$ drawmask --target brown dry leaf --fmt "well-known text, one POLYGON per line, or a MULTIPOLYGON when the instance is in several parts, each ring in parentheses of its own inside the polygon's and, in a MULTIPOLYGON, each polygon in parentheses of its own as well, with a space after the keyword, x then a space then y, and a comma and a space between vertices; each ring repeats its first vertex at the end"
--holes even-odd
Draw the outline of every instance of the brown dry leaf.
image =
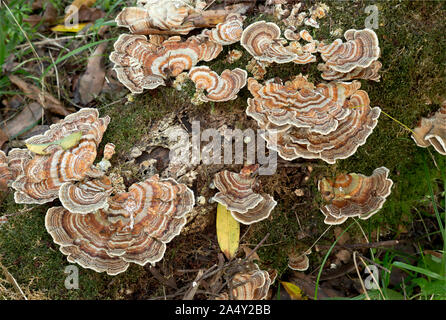
POLYGON ((340 250, 335 254, 336 258, 343 262, 345 264, 349 262, 351 258, 351 254, 350 251, 343 249, 340 250))
MULTIPOLYGON (((350 240, 350 237, 348 233, 346 231, 339 239, 337 243, 339 245, 343 245, 346 243, 350 240)), ((335 227, 334 230, 334 234, 336 239, 342 234, 343 230, 341 227, 335 227)))
MULTIPOLYGON (((35 26, 41 22, 45 25, 50 25, 55 23, 57 19, 58 10, 57 12, 57 10, 51 2, 47 1, 46 3, 45 1, 45 11, 44 11, 42 16, 42 14, 38 14, 27 16, 29 17, 22 19, 27 22, 32 26, 35 26)), ((39 3, 40 8, 36 7, 37 9, 41 9, 43 4, 39 3)), ((33 7, 34 9, 34 5, 33 3, 33 7)))
POLYGON ((0 130, 0 148, 2 147, 5 142, 9 140, 9 138, 7 134, 1 129, 0 130))
POLYGON ((0 128, 5 135, 7 136, 7 140, 12 139, 26 132, 35 127, 42 117, 43 109, 41 105, 35 102, 31 102, 28 106, 25 106, 21 112, 13 118, 0 126, 0 128))
POLYGON ((107 43, 100 43, 97 47, 93 54, 88 60, 87 68, 85 73, 80 77, 78 84, 78 91, 80 98, 81 103, 85 105, 93 100, 101 91, 104 85, 105 77, 105 71, 104 67, 102 63, 103 57, 104 52, 107 46, 107 43))
POLYGON ((82 6, 91 7, 94 3, 95 5, 96 0, 74 0, 71 5, 68 6, 65 11, 66 12, 65 16, 65 20, 70 19, 73 17, 75 7, 78 11, 82 6))
POLYGON ((82 5, 79 9, 78 14, 78 18, 80 22, 92 22, 97 20, 105 16, 105 12, 98 8, 91 8, 84 5, 82 5))
MULTIPOLYGON (((244 252, 245 253, 245 257, 251 254, 252 250, 251 248, 250 248, 246 245, 240 245, 241 248, 244 252)), ((254 252, 248 259, 249 261, 258 260, 256 261, 261 261, 257 253, 258 252, 254 252)))
POLYGON ((70 113, 59 100, 55 98, 48 93, 43 91, 37 87, 33 85, 26 82, 17 76, 15 75, 9 75, 10 81, 22 90, 27 96, 27 97, 37 101, 46 109, 56 114, 65 116, 70 113))

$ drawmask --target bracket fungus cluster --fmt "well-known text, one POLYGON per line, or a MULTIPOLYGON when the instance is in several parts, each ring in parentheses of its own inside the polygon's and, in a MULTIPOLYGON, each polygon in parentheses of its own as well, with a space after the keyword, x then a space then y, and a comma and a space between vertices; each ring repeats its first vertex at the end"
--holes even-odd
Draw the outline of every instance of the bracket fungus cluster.
POLYGON ((246 113, 255 119, 260 127, 268 132, 262 136, 267 142, 267 147, 278 152, 281 157, 286 160, 293 160, 300 157, 308 159, 320 159, 332 164, 338 159, 344 159, 354 154, 359 146, 363 145, 377 124, 377 120, 380 114, 380 107, 369 108, 370 103, 367 93, 360 89, 360 82, 332 82, 315 86, 302 76, 297 76, 294 80, 284 84, 269 82, 262 86, 252 78, 248 78, 248 88, 255 98, 249 98, 246 113))
POLYGON ((268 218, 271 212, 277 203, 270 195, 257 193, 253 190, 257 179, 253 176, 259 165, 250 165, 244 167, 239 174, 225 170, 217 173, 214 178, 214 185, 219 191, 214 195, 213 200, 227 207, 230 211, 235 220, 243 224, 251 224, 268 218))
POLYGON ((280 38, 281 32, 279 27, 275 23, 262 21, 258 21, 245 28, 242 34, 240 42, 243 47, 256 59, 263 62, 287 63, 292 61, 296 58, 296 54, 286 49, 285 45, 287 41, 280 38))
POLYGON ((217 24, 215 28, 211 29, 205 29, 201 34, 209 38, 209 40, 217 43, 223 45, 229 45, 240 41, 243 30, 243 22, 245 17, 237 13, 232 13, 227 16, 224 22, 217 24))
POLYGON ((193 67, 188 74, 190 79, 195 83, 197 89, 207 91, 207 95, 200 97, 203 101, 214 101, 219 102, 237 99, 237 93, 246 85, 247 73, 245 70, 237 68, 233 70, 225 69, 220 76, 216 73, 206 66, 200 66, 198 67, 193 67))
POLYGON ((443 105, 435 114, 428 118, 422 118, 418 125, 413 131, 412 138, 418 146, 425 148, 432 145, 436 151, 443 155, 446 155, 446 101, 443 105))
POLYGON ((266 299, 269 289, 271 285, 275 280, 275 275, 271 274, 267 271, 261 270, 259 268, 255 263, 253 270, 242 272, 236 273, 231 280, 232 282, 232 296, 226 292, 222 293, 216 300, 230 300, 231 297, 234 300, 262 300, 266 299))
POLYGON ((21 151, 12 150, 9 156, 14 158, 17 163, 21 163, 23 170, 11 185, 16 191, 14 195, 16 203, 30 203, 42 204, 58 198, 60 187, 66 182, 80 181, 89 176, 94 177, 102 175, 102 171, 93 166, 99 144, 110 120, 109 116, 100 119, 97 109, 85 108, 76 113, 68 115, 64 120, 56 124, 51 125, 50 129, 42 135, 34 136, 25 141, 28 146, 44 146, 43 150, 39 155, 29 150, 21 151), (80 132, 79 139, 74 141, 71 145, 52 144, 56 141, 64 141, 60 139, 80 132))
POLYGON ((379 77, 378 72, 382 65, 377 60, 380 55, 380 50, 378 38, 374 31, 368 28, 361 30, 352 29, 345 31, 344 36, 347 41, 343 43, 341 39, 336 39, 333 43, 327 45, 322 42, 319 44, 317 49, 325 63, 320 65, 319 70, 323 71, 322 77, 327 80, 339 79, 340 80, 365 79, 379 81, 379 77))
POLYGON ((172 179, 160 179, 157 174, 144 181, 131 185, 126 193, 119 185, 119 176, 105 174, 111 165, 109 161, 115 151, 115 145, 109 142, 105 145, 103 158, 98 164, 93 164, 97 155, 97 148, 110 121, 109 116, 101 118, 97 109, 84 108, 50 127, 44 134, 34 136, 25 141, 28 149, 12 149, 7 156, 0 151, 0 187, 10 186, 15 189, 15 203, 48 203, 58 197, 62 205, 48 209, 45 221, 46 228, 60 248, 61 252, 68 256, 68 261, 77 263, 84 267, 114 275, 126 270, 130 262, 139 264, 154 263, 162 259, 168 242, 178 235, 186 222, 186 214, 191 211, 195 203, 193 192, 186 185, 178 183, 172 179))
POLYGON ((83 193, 71 192, 67 193, 71 196, 71 203, 76 203, 76 208, 79 213, 70 212, 73 206, 63 207, 55 207, 48 210, 45 221, 46 228, 53 238, 55 243, 59 244, 61 252, 68 256, 68 261, 79 263, 82 267, 92 269, 98 272, 107 272, 110 276, 126 271, 131 262, 143 265, 149 263, 153 264, 163 258, 167 243, 179 234, 186 222, 185 215, 192 210, 195 202, 193 192, 183 184, 178 183, 172 179, 161 179, 156 175, 145 181, 136 183, 129 187, 129 191, 118 193, 112 196, 107 194, 109 186, 105 180, 90 186, 89 190, 83 189, 91 196, 84 198, 83 193), (98 195, 97 197, 102 204, 105 197, 107 205, 99 209, 90 205, 94 196, 94 189, 98 195))
POLYGON ((390 194, 393 183, 388 177, 389 171, 386 167, 381 167, 374 170, 373 174, 370 177, 355 173, 338 175, 335 179, 325 178, 319 181, 318 188, 323 198, 328 204, 321 208, 321 210, 325 217, 324 223, 332 225, 341 224, 346 221, 349 217, 358 217, 364 220, 369 218, 379 211, 390 194))
POLYGON ((191 37, 184 41, 178 36, 171 37, 164 41, 159 45, 149 42, 145 36, 141 35, 136 35, 122 34, 114 44, 115 51, 110 54, 110 60, 115 63, 114 70, 116 71, 118 79, 133 93, 142 93, 144 89, 153 89, 161 85, 165 85, 165 80, 172 76, 177 76, 184 71, 190 69, 200 61, 209 61, 215 58, 222 50, 222 46, 203 37, 191 37))

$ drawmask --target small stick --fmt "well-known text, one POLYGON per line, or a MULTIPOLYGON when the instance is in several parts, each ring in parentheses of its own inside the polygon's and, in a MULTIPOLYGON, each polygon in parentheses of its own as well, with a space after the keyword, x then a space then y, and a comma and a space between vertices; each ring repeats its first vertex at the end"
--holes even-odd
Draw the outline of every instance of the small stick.
MULTIPOLYGON (((382 247, 394 246, 400 243, 402 241, 398 240, 390 240, 386 241, 383 241, 375 242, 360 244, 353 244, 335 245, 334 248, 355 249, 375 248, 382 247)), ((328 249, 332 246, 324 245, 316 245, 316 251, 327 249, 328 249)))

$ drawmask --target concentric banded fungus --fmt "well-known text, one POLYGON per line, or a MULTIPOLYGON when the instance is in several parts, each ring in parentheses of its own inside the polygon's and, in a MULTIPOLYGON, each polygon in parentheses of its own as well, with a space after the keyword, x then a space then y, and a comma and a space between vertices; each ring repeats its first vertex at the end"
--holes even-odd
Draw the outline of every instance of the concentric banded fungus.
POLYGON ((301 128, 307 128, 311 132, 327 134, 337 129, 339 121, 345 119, 352 111, 347 108, 343 108, 344 101, 350 95, 360 86, 359 82, 345 83, 334 83, 327 85, 321 85, 317 88, 304 77, 300 75, 291 82, 284 84, 269 82, 262 86, 253 78, 248 78, 248 88, 254 97, 254 99, 248 99, 248 105, 247 114, 251 116, 257 120, 261 114, 266 117, 268 121, 278 126, 290 125, 301 128))
POLYGON ((122 34, 114 44, 115 51, 110 54, 110 60, 115 63, 114 70, 116 71, 118 79, 133 93, 142 93, 144 89, 153 89, 161 85, 165 85, 165 79, 171 76, 175 77, 185 70, 188 70, 200 61, 209 61, 215 58, 222 50, 222 46, 203 37, 190 37, 183 42, 179 36, 171 37, 163 42, 161 46, 155 45, 147 41, 146 37, 141 35, 136 35, 122 34))
POLYGON ((446 155, 446 101, 441 108, 430 118, 422 118, 419 124, 413 131, 412 137, 418 146, 423 147, 427 147, 432 144, 436 151, 443 155, 446 155))
POLYGON ((157 175, 143 182, 134 184, 130 187, 128 192, 118 194, 108 199, 109 207, 86 214, 80 214, 72 213, 62 207, 56 207, 48 210, 45 221, 46 228, 53 238, 54 242, 60 245, 61 252, 66 255, 69 262, 79 264, 83 267, 92 269, 98 272, 106 272, 112 276, 125 271, 131 262, 143 265, 156 262, 162 259, 166 248, 166 244, 179 234, 186 221, 185 215, 192 210, 194 203, 193 192, 183 184, 179 184, 173 179, 160 180, 157 175))
POLYGON ((96 149, 100 142, 110 120, 109 116, 100 119, 97 109, 85 108, 76 113, 69 115, 61 122, 51 125, 50 129, 42 135, 35 136, 25 141, 29 145, 44 145, 49 144, 42 155, 33 153, 28 150, 16 151, 16 149, 10 152, 10 166, 22 172, 11 185, 16 191, 14 196, 16 203, 45 203, 53 200, 58 197, 59 189, 63 183, 83 180, 87 176, 95 177, 102 176, 101 172, 92 166, 96 156, 96 149), (57 144, 50 144, 76 132, 82 132, 80 140, 74 145, 66 149, 57 144))
POLYGON ((258 21, 250 25, 243 31, 241 39, 241 44, 255 59, 266 62, 287 63, 296 59, 297 55, 286 48, 283 44, 286 44, 286 40, 280 38, 281 31, 279 27, 274 23, 262 21, 258 21))
POLYGON ((341 39, 337 39, 333 43, 326 45, 323 43, 319 43, 318 50, 321 54, 322 59, 325 61, 325 67, 337 72, 346 73, 350 72, 356 68, 366 68, 379 58, 380 54, 379 44, 377 35, 373 30, 369 29, 360 30, 350 29, 345 32, 344 36, 347 42, 343 43, 341 39))
POLYGON ((378 73, 382 66, 381 62, 377 61, 373 61, 371 65, 366 68, 362 68, 358 67, 347 73, 338 72, 333 70, 329 68, 324 64, 318 64, 318 70, 323 72, 321 75, 323 79, 328 80, 341 80, 346 81, 356 79, 361 79, 370 80, 378 82, 380 81, 380 77, 379 73, 378 73))
POLYGON ((189 1, 169 0, 153 0, 148 2, 142 7, 128 7, 123 9, 116 18, 117 26, 127 27, 132 33, 139 34, 148 34, 156 32, 157 30, 166 31, 170 33, 186 34, 195 27, 192 22, 186 22, 185 20, 194 10, 187 2, 189 1))
POLYGON ((96 179, 89 181, 81 182, 77 185, 70 182, 62 184, 59 190, 59 198, 64 208, 73 213, 85 214, 93 212, 100 209, 108 207, 108 199, 112 191, 112 187, 110 179, 105 176, 100 179, 96 179))
POLYGON ((289 258, 288 267, 294 270, 299 271, 306 271, 309 267, 309 260, 308 255, 311 254, 311 248, 309 251, 297 253, 298 252, 293 252, 287 257, 289 258))
POLYGON ((277 203, 270 195, 263 195, 256 193, 252 189, 256 181, 256 177, 252 177, 252 173, 257 170, 258 165, 251 165, 243 168, 239 174, 225 170, 217 173, 214 178, 214 183, 219 192, 212 198, 217 202, 225 206, 230 210, 233 217, 242 224, 251 224, 266 219, 270 214, 277 203))
MULTIPOLYGON (((242 272, 235 274, 232 280, 232 298, 235 300, 262 300, 266 298, 271 284, 274 280, 270 279, 270 274, 266 271, 260 270, 256 264, 254 264, 255 269, 247 272, 242 272)), ((229 300, 230 298, 229 293, 223 293, 215 300, 229 300)))
POLYGON ((390 193, 393 182, 388 178, 389 170, 383 166, 374 170, 373 174, 369 177, 355 173, 338 175, 334 180, 326 178, 319 181, 318 188, 324 200, 330 203, 320 209, 325 216, 324 222, 331 225, 340 224, 346 221, 348 217, 358 217, 364 220, 369 218, 380 210, 390 193))
MULTIPOLYGON (((343 108, 350 111, 347 117, 339 121, 335 130, 327 134, 322 134, 315 132, 311 132, 310 129, 286 125, 281 126, 271 123, 268 115, 262 112, 263 108, 260 102, 254 99, 248 99, 248 107, 246 113, 256 119, 261 128, 277 135, 262 135, 267 142, 267 147, 278 152, 281 157, 286 160, 293 160, 300 157, 308 159, 321 159, 331 164, 335 163, 336 159, 344 159, 354 154, 359 146, 365 144, 366 140, 376 126, 381 110, 379 107, 369 108, 370 101, 366 92, 361 89, 352 94, 350 98, 344 102, 343 108)), ((334 97, 331 89, 335 88, 332 83, 325 85, 319 85, 318 89, 325 94, 330 95, 334 97)), ((341 83, 336 83, 336 87, 341 83)))
POLYGON ((218 43, 222 45, 229 45, 240 41, 243 30, 243 23, 244 17, 239 14, 234 13, 227 16, 225 22, 219 24, 214 28, 210 30, 205 30, 201 33, 208 37, 212 41, 218 43))
POLYGON ((195 84, 197 89, 206 90, 208 94, 200 99, 204 101, 225 101, 237 99, 237 93, 246 85, 247 71, 237 68, 233 70, 225 69, 220 76, 216 73, 206 66, 201 66, 192 68, 189 73, 189 77, 195 84))

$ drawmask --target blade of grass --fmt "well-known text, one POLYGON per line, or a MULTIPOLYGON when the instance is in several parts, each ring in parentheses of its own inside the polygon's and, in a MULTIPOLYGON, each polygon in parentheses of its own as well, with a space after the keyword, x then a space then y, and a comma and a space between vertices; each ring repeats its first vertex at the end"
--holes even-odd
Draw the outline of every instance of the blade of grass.
POLYGON ((401 269, 404 269, 416 272, 435 279, 439 280, 446 281, 446 277, 442 277, 442 276, 436 273, 429 270, 423 268, 417 267, 398 261, 397 261, 392 264, 392 265, 401 269))
POLYGON ((112 38, 100 40, 95 42, 89 43, 70 52, 61 57, 59 57, 56 61, 46 68, 41 77, 43 78, 50 70, 58 64, 71 57, 89 48, 104 42, 117 40, 116 36, 115 38, 112 38))
POLYGON ((347 228, 343 230, 343 231, 337 238, 333 243, 327 252, 322 262, 316 281, 315 288, 314 296, 314 300, 317 300, 317 296, 319 283, 323 268, 331 252, 338 241, 342 236, 355 222, 353 221, 347 228))

